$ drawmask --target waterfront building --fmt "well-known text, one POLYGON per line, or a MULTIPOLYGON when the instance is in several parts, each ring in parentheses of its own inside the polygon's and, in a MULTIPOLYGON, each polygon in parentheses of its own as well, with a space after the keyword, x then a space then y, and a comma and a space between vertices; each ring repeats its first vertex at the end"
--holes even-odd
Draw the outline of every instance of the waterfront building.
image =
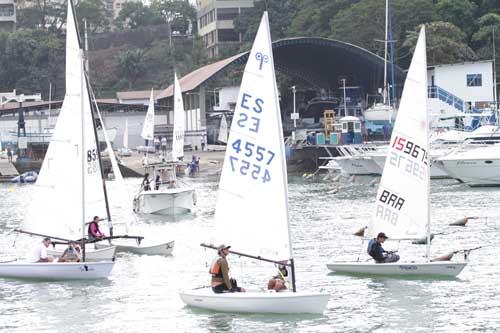
POLYGON ((202 39, 207 50, 208 57, 218 57, 221 46, 239 44, 242 40, 242 36, 234 30, 233 20, 240 15, 244 15, 247 10, 253 7, 253 0, 197 0, 197 16, 198 32, 202 39))
POLYGON ((11 32, 15 30, 17 21, 16 16, 16 0, 0 0, 0 32, 4 31, 11 32))

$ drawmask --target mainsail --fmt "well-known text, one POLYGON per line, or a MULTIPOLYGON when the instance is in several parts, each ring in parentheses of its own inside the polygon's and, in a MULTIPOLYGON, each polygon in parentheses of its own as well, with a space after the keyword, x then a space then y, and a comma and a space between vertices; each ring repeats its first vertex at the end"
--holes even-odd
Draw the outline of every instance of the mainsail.
POLYGON ((149 104, 141 135, 145 140, 153 140, 154 136, 155 111, 154 108, 154 99, 153 90, 152 88, 151 92, 149 104))
POLYGON ((173 132, 172 155, 172 159, 175 161, 181 159, 184 155, 184 143, 185 121, 185 114, 182 96, 181 88, 176 74, 174 74, 174 121, 173 132))
POLYGON ((218 136, 218 141, 223 143, 227 143, 228 135, 228 127, 226 117, 223 113, 221 119, 218 136))
POLYGON ((91 221, 94 215, 102 217, 107 216, 102 177, 91 106, 87 84, 83 66, 83 52, 80 46, 72 4, 70 2, 67 13, 66 50, 66 94, 58 118, 37 182, 37 194, 32 203, 26 220, 27 230, 72 239, 82 238, 82 228, 83 222, 91 221))
POLYGON ((286 260, 292 258, 291 244, 288 220, 288 206, 287 179, 281 118, 275 74, 267 11, 264 14, 245 68, 230 133, 221 177, 215 217, 216 221, 216 235, 212 242, 230 244, 233 250, 277 260, 286 260))
POLYGON ((426 236, 430 224, 429 209, 430 196, 429 191, 430 185, 429 150, 429 127, 427 109, 427 72, 425 32, 424 26, 420 34, 406 79, 398 113, 391 138, 390 145, 376 199, 374 216, 367 231, 368 236, 373 237, 380 232, 386 233, 390 238, 401 239, 407 239, 420 238, 426 236))

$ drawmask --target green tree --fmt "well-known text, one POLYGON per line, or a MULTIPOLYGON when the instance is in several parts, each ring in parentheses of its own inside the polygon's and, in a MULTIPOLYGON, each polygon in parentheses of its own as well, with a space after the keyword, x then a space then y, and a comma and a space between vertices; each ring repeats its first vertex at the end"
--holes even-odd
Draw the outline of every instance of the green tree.
POLYGON ((121 76, 125 77, 128 83, 128 88, 132 89, 134 83, 143 75, 145 70, 146 70, 145 53, 142 49, 131 49, 120 53, 118 56, 118 66, 121 76))
POLYGON ((468 0, 439 0, 436 6, 436 11, 438 15, 440 21, 449 22, 461 29, 461 30, 467 34, 467 37, 470 37, 474 29, 475 15, 477 8, 476 4, 468 0))
POLYGON ((137 2, 125 2, 118 16, 115 21, 118 26, 125 28, 131 29, 135 29, 141 27, 160 24, 164 23, 164 21, 157 11, 153 11, 150 7, 145 5, 141 2, 137 2))
POLYGON ((180 0, 152 0, 151 8, 162 16, 165 22, 170 22, 172 31, 185 35, 189 33, 191 28, 191 33, 196 34, 196 9, 188 2, 180 0))
POLYGON ((93 33, 100 32, 109 30, 110 22, 109 18, 111 15, 106 8, 102 0, 81 0, 76 6, 76 13, 80 29, 80 33, 83 33, 84 23, 85 18, 87 22, 88 32, 93 33))
MULTIPOLYGON (((269 16, 271 36, 274 41, 288 36, 288 29, 297 11, 297 2, 293 0, 280 0, 280 1, 267 2, 267 9, 269 16)), ((253 8, 249 8, 245 15, 241 15, 234 19, 234 23, 235 31, 243 35, 243 41, 247 42, 241 49, 247 49, 255 37, 262 17, 262 13, 266 10, 266 3, 261 0, 256 0, 253 8)))
MULTIPOLYGON (((446 64, 459 62, 476 60, 477 57, 475 53, 467 44, 465 35, 459 28, 448 22, 437 21, 426 24, 426 35, 427 57, 427 61, 429 65, 436 64, 446 64)), ((403 46, 409 49, 413 53, 417 41, 420 27, 417 30, 409 32, 403 46)))
POLYGON ((340 11, 348 8, 352 5, 361 1, 359 0, 337 0, 333 1, 329 0, 299 0, 298 8, 298 12, 292 20, 290 27, 288 31, 290 35, 295 36, 327 37, 331 35, 330 22, 331 18, 340 11))

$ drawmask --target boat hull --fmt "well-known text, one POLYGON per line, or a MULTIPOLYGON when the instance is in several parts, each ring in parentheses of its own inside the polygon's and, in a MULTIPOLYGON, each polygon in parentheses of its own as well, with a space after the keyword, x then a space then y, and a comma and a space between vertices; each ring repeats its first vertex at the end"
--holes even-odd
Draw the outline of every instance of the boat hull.
POLYGON ((222 312, 249 313, 267 313, 290 314, 308 313, 315 314, 321 314, 325 311, 329 298, 328 294, 317 293, 297 292, 252 291, 241 293, 228 293, 216 294, 209 288, 180 292, 180 296, 184 303, 190 306, 210 310, 222 312))
POLYGON ((136 213, 156 214, 163 215, 173 215, 189 213, 193 211, 195 192, 193 188, 189 187, 181 187, 183 188, 162 189, 158 190, 142 191, 134 198, 134 209, 136 213))
MULTIPOLYGON (((163 255, 167 256, 172 254, 174 247, 175 241, 169 242, 151 246, 135 246, 119 244, 113 244, 116 248, 116 252, 121 253, 131 253, 143 255, 163 255)), ((94 245, 98 248, 106 247, 107 245, 97 243, 94 245)))
POLYGON ((103 262, 68 263, 28 263, 24 262, 4 263, 0 264, 0 277, 7 278, 41 280, 77 280, 96 279, 107 278, 111 272, 115 262, 108 261, 103 262))
POLYGON ((333 272, 339 273, 354 274, 379 275, 396 276, 430 276, 455 277, 463 270, 467 263, 463 262, 440 262, 418 263, 388 263, 382 264, 355 262, 345 263, 341 263, 327 264, 328 269, 333 272))
POLYGON ((340 166, 343 172, 352 175, 381 175, 383 167, 381 168, 372 158, 365 156, 355 157, 349 156, 351 157, 341 157, 335 158, 335 162, 340 166))
MULTIPOLYGON (((114 258, 117 251, 117 246, 102 245, 100 248, 93 250, 86 248, 86 256, 85 260, 90 262, 101 261, 105 260, 106 261, 112 261, 114 258)), ((60 257, 65 250, 53 249, 48 249, 47 252, 48 255, 56 257, 60 257)))
POLYGON ((439 161, 452 177, 457 179, 471 186, 500 186, 500 159, 491 158, 483 159, 456 159, 446 158, 439 161))

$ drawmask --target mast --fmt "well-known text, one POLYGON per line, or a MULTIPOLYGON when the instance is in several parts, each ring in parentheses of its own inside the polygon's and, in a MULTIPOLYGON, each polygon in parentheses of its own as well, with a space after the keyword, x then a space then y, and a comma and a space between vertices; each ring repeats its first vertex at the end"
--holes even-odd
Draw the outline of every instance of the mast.
POLYGON ((496 125, 498 126, 500 122, 498 118, 499 118, 498 109, 497 91, 496 72, 496 59, 495 38, 495 27, 494 26, 492 32, 493 60, 493 88, 494 100, 496 120, 496 125))
POLYGON ((84 55, 85 63, 85 69, 88 74, 89 71, 89 62, 88 47, 88 43, 87 24, 87 20, 88 19, 84 18, 84 27, 85 51, 84 55))
POLYGON ((81 135, 81 183, 82 193, 81 191, 82 199, 82 205, 81 210, 82 214, 81 219, 82 217, 82 260, 84 263, 86 258, 85 243, 85 228, 86 224, 85 217, 85 173, 85 154, 84 150, 85 146, 84 120, 84 100, 83 102, 84 94, 84 75, 83 77, 84 70, 84 66, 82 61, 81 63, 81 80, 80 103, 80 107, 81 135))
POLYGON ((387 63, 388 43, 388 1, 390 0, 386 0, 385 13, 386 20, 385 21, 385 30, 384 51, 384 78, 383 97, 383 104, 385 105, 387 102, 387 63))
MULTIPOLYGON (((389 23, 388 24, 389 47, 390 47, 389 53, 391 69, 391 80, 392 88, 391 86, 392 98, 390 95, 389 100, 389 106, 391 103, 391 97, 394 102, 395 102, 396 98, 396 82, 395 78, 394 51, 394 42, 392 32, 392 20, 391 15, 390 6, 388 6, 388 15, 387 19, 389 23)), ((389 1, 391 0, 386 0, 389 1)), ((395 104, 394 107, 395 109, 395 104)))
MULTIPOLYGON (((429 140, 429 118, 428 113, 426 108, 425 111, 425 125, 426 141, 427 157, 427 165, 426 163, 427 179, 426 185, 427 187, 427 216, 426 239, 426 259, 428 263, 430 260, 430 253, 431 231, 431 196, 430 181, 431 173, 430 164, 430 160, 429 147, 430 149, 429 140)), ((424 65, 425 70, 427 69, 426 40, 426 34, 425 25, 422 26, 423 34, 423 42, 424 48, 423 59, 425 66, 424 65)), ((425 91, 426 101, 428 100, 427 87, 427 75, 425 75, 425 91)))

